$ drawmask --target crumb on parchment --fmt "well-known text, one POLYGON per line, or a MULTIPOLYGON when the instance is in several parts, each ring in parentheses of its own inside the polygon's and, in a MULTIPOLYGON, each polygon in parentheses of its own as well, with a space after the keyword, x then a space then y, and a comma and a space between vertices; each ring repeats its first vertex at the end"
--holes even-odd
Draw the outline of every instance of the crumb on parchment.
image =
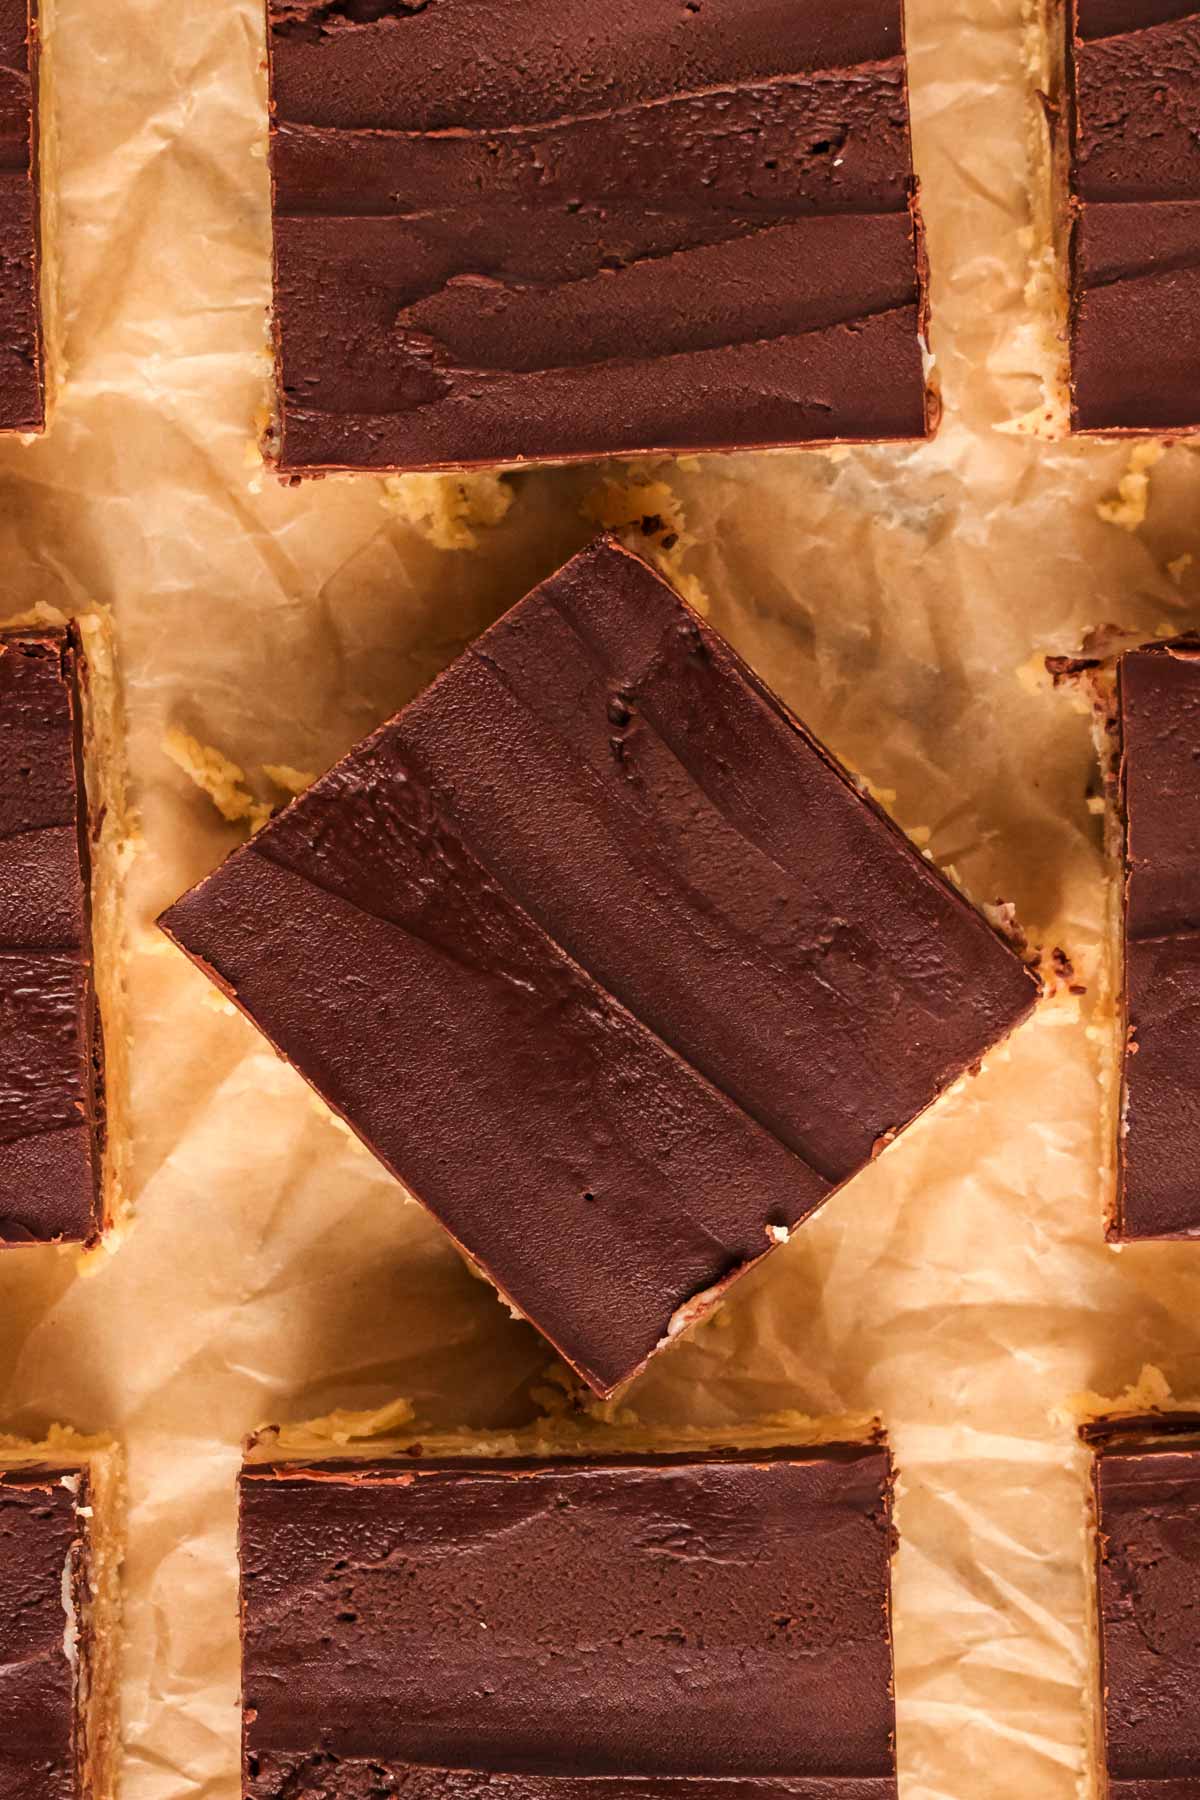
POLYGON ((311 786, 316 779, 315 772, 297 769, 287 764, 263 764, 262 772, 274 786, 293 796, 297 796, 311 786))
MULTIPOLYGON (((243 768, 213 746, 205 744, 179 727, 170 727, 163 740, 163 748, 168 757, 208 796, 224 819, 231 823, 247 823, 253 833, 266 823, 276 809, 269 802, 258 800, 250 790, 243 768)), ((262 764, 262 773, 273 786, 291 798, 303 793, 316 779, 315 773, 284 763, 262 764)))
POLYGON ((1150 440, 1132 447, 1125 473, 1118 482, 1116 496, 1097 502, 1096 513, 1104 521, 1131 532, 1137 530, 1146 518, 1148 504, 1150 471, 1165 456, 1165 445, 1157 440, 1150 440))
POLYGON ((605 476, 589 491, 582 502, 582 514, 593 523, 616 533, 629 548, 638 552, 654 564, 697 612, 706 617, 710 611, 710 601, 697 577, 684 571, 683 564, 687 552, 698 541, 686 528, 682 501, 667 482, 646 468, 634 465, 621 476, 605 476))
POLYGON ((422 473, 388 477, 383 481, 383 504, 390 513, 413 528, 435 548, 446 550, 473 549, 478 543, 477 528, 495 526, 507 515, 514 498, 514 488, 503 474, 482 472, 459 474, 422 473))
POLYGON ((252 831, 257 830, 272 814, 268 803, 257 801, 247 788, 244 770, 214 747, 205 744, 178 727, 171 727, 164 736, 163 747, 165 753, 213 803, 224 819, 231 823, 248 822, 252 831))

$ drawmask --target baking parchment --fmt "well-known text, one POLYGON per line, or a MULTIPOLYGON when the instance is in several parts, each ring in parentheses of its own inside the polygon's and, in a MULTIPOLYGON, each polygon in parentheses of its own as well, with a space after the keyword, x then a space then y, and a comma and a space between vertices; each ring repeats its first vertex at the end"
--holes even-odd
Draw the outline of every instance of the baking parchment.
MULTIPOLYGON (((591 534, 586 512, 620 511, 623 468, 519 476, 507 514, 466 548, 438 548, 412 497, 371 479, 280 488, 249 449, 264 397, 268 232, 261 0, 57 0, 49 30, 60 209, 55 245, 69 373, 45 441, 0 447, 0 557, 6 609, 112 607, 123 661, 141 845, 130 884, 137 1224, 117 1254, 83 1277, 69 1254, 27 1249, 0 1257, 0 1428, 35 1433, 52 1420, 121 1437, 129 1457, 124 1790, 130 1800, 237 1794, 239 1723, 233 1477, 248 1428, 408 1396, 426 1422, 505 1427, 535 1416, 548 1356, 468 1273, 443 1236, 151 928, 154 913, 213 865, 238 837, 162 749, 172 728, 223 749, 267 800, 266 763, 314 772, 422 686, 470 637, 591 534)), ((1104 875, 1087 717, 1036 679, 1039 659, 1103 620, 1147 630, 1197 621, 1200 457, 1182 445, 1128 479, 1116 524, 1099 511, 1129 475, 1129 446, 1045 443, 997 428, 1037 406, 1038 328, 1026 296, 1029 166, 1021 23, 1014 0, 910 0, 913 108, 934 275, 933 339, 947 415, 933 446, 708 460, 655 471, 686 531, 675 557, 721 629, 981 901, 1012 900, 1036 943, 1066 952, 1083 996, 1058 983, 1037 1018, 736 1291, 715 1321, 659 1359, 626 1402, 646 1422, 727 1425, 776 1410, 881 1412, 903 1471, 895 1594, 900 1760, 904 1800, 1064 1800, 1083 1778, 1088 1697, 1083 1466, 1061 1407, 1080 1388, 1115 1392, 1155 1363, 1178 1393, 1200 1391, 1200 1246, 1104 1247, 1099 1072, 1109 1020, 1098 994, 1104 875)))

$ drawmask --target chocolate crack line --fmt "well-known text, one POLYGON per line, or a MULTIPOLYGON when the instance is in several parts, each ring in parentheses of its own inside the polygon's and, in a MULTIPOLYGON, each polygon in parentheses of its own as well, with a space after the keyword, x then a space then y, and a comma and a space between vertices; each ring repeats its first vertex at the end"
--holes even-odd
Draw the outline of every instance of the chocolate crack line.
POLYGON ((1141 933, 1126 931, 1124 940, 1128 944, 1144 945, 1165 944, 1200 939, 1200 927, 1190 926, 1183 926, 1159 932, 1141 933))
POLYGON ((46 835, 53 832, 75 832, 76 826, 74 819, 67 818, 56 824, 41 824, 22 827, 9 831, 0 833, 0 846, 28 837, 39 835, 46 835))
POLYGON ((1085 159, 1075 165, 1072 176, 1077 208, 1073 225, 1078 230, 1081 219, 1093 212, 1103 215, 1107 210, 1122 207, 1144 213, 1152 218, 1157 209, 1200 209, 1200 186, 1193 182, 1177 191, 1160 189, 1152 193, 1137 192, 1127 197, 1109 194, 1091 196, 1086 190, 1086 172, 1085 159))
POLYGON ((9 1677, 15 1673, 49 1662, 55 1662, 63 1654, 61 1644, 53 1647, 49 1646, 23 1657, 11 1659, 0 1664, 0 1691, 2 1691, 9 1677))
POLYGON ((1147 264, 1138 264, 1113 275, 1100 279, 1088 279, 1085 271, 1082 276, 1082 290, 1084 295, 1117 288, 1130 282, 1162 276, 1185 273, 1200 269, 1200 242, 1195 253, 1187 256, 1179 256, 1147 264))
POLYGON ((1190 19, 1200 18, 1200 8, 1190 5, 1182 5, 1169 16, 1150 22, 1131 25, 1121 30, 1090 34, 1085 31, 1075 33, 1074 41, 1076 48, 1141 38, 1153 33, 1168 30, 1190 19))
POLYGON ((558 131, 575 125, 622 121, 648 111, 705 99, 795 87, 811 91, 814 81, 847 84, 868 89, 881 83, 903 93, 900 77, 902 58, 898 57, 855 65, 850 69, 833 69, 755 77, 645 98, 625 105, 557 116, 545 120, 484 125, 413 128, 386 126, 333 126, 280 115, 281 122, 295 129, 341 138, 387 138, 402 141, 429 141, 486 139, 558 131), (884 71, 896 71, 891 77, 884 71))
POLYGON ((0 939, 0 968, 6 960, 26 962, 41 958, 47 958, 88 969, 92 966, 91 949, 83 942, 68 944, 37 944, 11 943, 0 939))
MULTIPOLYGON (((645 209, 648 217, 665 222, 686 223, 692 219, 706 220, 724 213, 754 222, 752 230, 666 254, 679 254, 738 241, 739 237, 757 236, 788 225, 801 225, 817 219, 891 219, 912 213, 912 196, 907 192, 894 207, 864 206, 820 206, 797 201, 785 204, 739 199, 735 201, 705 200, 702 205, 680 206, 663 205, 645 209)), ((291 221, 316 220, 333 224, 388 221, 418 223, 442 220, 468 208, 464 205, 419 207, 407 210, 400 208, 365 209, 352 212, 327 211, 320 208, 276 206, 274 217, 291 221)), ((540 217, 556 209, 543 198, 491 195, 492 203, 505 200, 513 212, 540 217)), ((584 204, 608 207, 627 197, 599 194, 586 197, 584 204)), ((1103 203, 1093 200, 1086 205, 1097 206, 1103 203)))
MULTIPOLYGON (((786 332, 764 338, 728 339, 717 345, 638 357, 603 358, 528 370, 466 366, 452 360, 441 360, 432 352, 421 358, 435 372, 453 377, 455 382, 494 383, 502 388, 541 380, 548 376, 569 376, 584 371, 655 369, 695 357, 718 355, 723 352, 800 342, 828 331, 850 330, 917 307, 915 278, 913 297, 882 309, 835 319, 799 332, 786 332)), ((445 405, 448 395, 444 393, 386 412, 355 412, 340 401, 334 408, 285 401, 285 410, 316 416, 331 412, 344 419, 408 417, 445 405)), ((812 400, 807 403, 813 412, 832 413, 832 402, 812 400)))
MULTIPOLYGON (((544 930, 456 829, 451 834, 464 847, 508 906, 518 913, 534 935, 549 944, 575 984, 592 987, 614 1011, 628 1019, 671 1059, 741 1116, 748 1119, 824 1183, 830 1192, 846 1177, 834 1177, 787 1144, 743 1106, 718 1083, 693 1065, 676 1047, 664 1040, 595 978, 544 930)), ((286 871, 318 892, 326 893, 365 917, 373 918, 399 933, 425 945, 437 955, 476 975, 479 966, 467 957, 457 957, 445 942, 405 924, 335 886, 321 881, 308 869, 300 869, 289 858, 273 856, 265 844, 252 841, 247 851, 286 871)), ((742 1269, 754 1259, 712 1237, 705 1227, 705 1235, 733 1261, 733 1268, 742 1269)), ((504 970, 494 970, 504 980, 504 970)))
POLYGON ((13 1132, 8 1129, 4 1116, 5 1110, 3 1097, 0 1097, 0 1151, 25 1143, 66 1133, 78 1131, 82 1127, 87 1127, 89 1122, 84 1111, 84 1102, 82 1098, 70 1103, 78 1109, 79 1116, 75 1122, 68 1123, 62 1122, 33 1129, 13 1132))

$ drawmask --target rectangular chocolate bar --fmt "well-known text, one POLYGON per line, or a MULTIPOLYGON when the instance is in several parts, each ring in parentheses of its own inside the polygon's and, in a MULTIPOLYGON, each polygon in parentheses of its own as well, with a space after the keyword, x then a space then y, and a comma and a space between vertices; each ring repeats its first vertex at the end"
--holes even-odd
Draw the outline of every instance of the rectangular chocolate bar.
POLYGON ((86 664, 77 630, 33 627, 0 631, 0 1244, 97 1239, 107 1211, 104 1163, 106 1126, 103 1036, 96 994, 92 945, 91 825, 84 766, 86 664))
POLYGON ((659 452, 924 437, 937 418, 923 370, 927 279, 911 156, 901 0, 818 6, 785 0, 380 0, 268 0, 279 468, 284 472, 450 468, 659 452))
POLYGON ((1103 1422, 1084 1432, 1094 1449, 1093 1479, 1099 1643, 1098 1695, 1103 1763, 1110 1800, 1186 1800, 1200 1792, 1200 1691, 1195 1680, 1200 1654, 1200 1420, 1167 1415, 1156 1420, 1103 1422))
POLYGON ((99 1645, 108 1576, 97 1536, 97 1491, 103 1480, 86 1464, 6 1463, 0 1449, 0 1800, 106 1800, 110 1767, 111 1696, 108 1666, 112 1645, 99 1645))
POLYGON ((1072 424, 1079 431, 1159 431, 1200 429, 1200 44, 1200 9, 1193 0, 1062 0, 1058 19, 1065 38, 1065 192, 1072 424))
POLYGON ((38 0, 0 0, 0 432, 40 432, 45 426, 40 255, 41 235, 37 87, 38 57, 38 0))
POLYGON ((1110 1235, 1118 1239, 1200 1236, 1200 933, 1200 640, 1183 639, 1129 649, 1116 660, 1116 722, 1118 731, 1124 957, 1122 1102, 1118 1135, 1118 1204, 1110 1235))
POLYGON ((438 1461, 415 1456, 388 1462, 246 1467, 241 1481, 244 1785, 247 1800, 378 1793, 518 1800, 891 1800, 897 1795, 889 1611, 891 1469, 885 1447, 869 1445, 550 1460, 438 1461))
POLYGON ((164 915, 162 926, 254 1021, 599 1392, 611 1391, 876 1153, 1031 1010, 1037 987, 1017 956, 876 807, 713 631, 640 559, 603 539, 523 600, 420 696, 164 915))

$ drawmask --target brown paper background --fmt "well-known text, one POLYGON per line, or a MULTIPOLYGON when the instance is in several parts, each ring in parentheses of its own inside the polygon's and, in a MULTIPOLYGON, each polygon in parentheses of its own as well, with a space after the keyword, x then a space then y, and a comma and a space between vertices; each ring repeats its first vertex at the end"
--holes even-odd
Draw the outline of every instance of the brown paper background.
MULTIPOLYGON (((0 446, 0 557, 6 607, 110 605, 118 623, 143 843, 130 888, 137 1228, 118 1254, 85 1279, 68 1255, 27 1249, 0 1258, 0 1428, 33 1432, 52 1420, 121 1436, 130 1464, 124 1784, 130 1800, 236 1795, 238 1733, 233 1481, 242 1434, 257 1423, 410 1396, 424 1421, 508 1426, 531 1417, 546 1352, 465 1270, 441 1233, 350 1140, 150 927, 155 912, 216 862, 237 836, 161 751, 169 724, 220 746, 255 774, 264 761, 317 770, 426 682, 475 632, 589 535, 579 509, 596 471, 521 476, 509 515, 470 551, 441 551, 385 507, 373 479, 281 489, 246 454, 263 393, 268 234, 260 0, 55 0, 51 105, 60 135, 58 260, 69 380, 47 440, 0 446)), ((1179 1392, 1199 1389, 1200 1247, 1104 1248, 1098 1074, 1106 1022, 1091 1022, 1103 912, 1099 822, 1084 806, 1091 768, 1087 719, 1027 677, 1035 653, 1070 649, 1096 620, 1150 629, 1197 619, 1198 570, 1173 580, 1166 563, 1199 548, 1197 455, 1178 446, 1152 471, 1148 519, 1131 533, 1097 517, 1128 461, 1122 446, 1049 446, 995 429, 1035 404, 1033 323, 1023 297, 1028 168, 1016 0, 911 0, 913 107, 935 279, 933 341, 948 406, 941 438, 926 448, 712 459, 669 474, 695 541, 685 564, 710 596, 713 620, 842 756, 885 790, 978 899, 1011 898, 1037 941, 1067 949, 1090 993, 1062 995, 734 1294, 718 1321, 659 1359, 628 1401, 644 1421, 726 1425, 777 1409, 881 1411, 903 1470, 896 1589, 900 1765, 904 1800, 1066 1800, 1083 1777, 1087 1688, 1082 1465, 1053 1409, 1082 1387, 1114 1392, 1154 1361, 1179 1392)))

